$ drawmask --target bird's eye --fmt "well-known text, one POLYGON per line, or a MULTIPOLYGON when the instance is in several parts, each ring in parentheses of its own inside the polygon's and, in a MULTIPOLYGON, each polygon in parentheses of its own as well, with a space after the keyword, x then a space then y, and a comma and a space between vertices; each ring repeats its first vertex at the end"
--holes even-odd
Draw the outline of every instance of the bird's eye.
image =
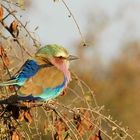
POLYGON ((56 57, 62 59, 65 57, 61 56, 56 57))

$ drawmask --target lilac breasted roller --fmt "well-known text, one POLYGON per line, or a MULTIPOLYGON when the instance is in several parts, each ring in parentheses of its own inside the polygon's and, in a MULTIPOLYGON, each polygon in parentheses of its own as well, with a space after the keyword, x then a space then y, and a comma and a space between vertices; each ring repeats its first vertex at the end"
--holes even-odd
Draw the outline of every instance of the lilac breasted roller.
POLYGON ((0 82, 0 86, 16 85, 14 86, 18 87, 18 89, 17 93, 18 93, 19 100, 43 100, 47 101, 56 97, 66 88, 71 78, 70 72, 69 69, 69 62, 78 58, 69 54, 68 51, 64 48, 62 46, 53 44, 54 45, 47 45, 41 48, 36 52, 34 57, 31 59, 27 60, 21 68, 13 78, 8 81, 1 83, 0 82))

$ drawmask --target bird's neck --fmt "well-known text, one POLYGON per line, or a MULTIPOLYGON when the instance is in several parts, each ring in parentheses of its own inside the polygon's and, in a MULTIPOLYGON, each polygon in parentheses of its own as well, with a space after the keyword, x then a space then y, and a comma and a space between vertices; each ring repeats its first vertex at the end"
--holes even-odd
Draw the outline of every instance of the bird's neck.
POLYGON ((58 61, 54 60, 56 61, 52 61, 52 64, 57 67, 60 71, 62 71, 64 75, 67 80, 68 83, 71 79, 71 77, 69 69, 69 65, 64 61, 58 61))
POLYGON ((59 66, 58 69, 59 69, 63 72, 65 77, 66 77, 68 82, 71 80, 71 77, 69 69, 67 65, 68 64, 63 64, 59 66))

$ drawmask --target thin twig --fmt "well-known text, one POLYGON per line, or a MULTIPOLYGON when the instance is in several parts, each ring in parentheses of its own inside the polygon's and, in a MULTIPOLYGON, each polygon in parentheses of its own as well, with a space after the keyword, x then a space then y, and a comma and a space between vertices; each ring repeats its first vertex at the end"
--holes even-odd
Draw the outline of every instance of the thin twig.
POLYGON ((1 4, 3 8, 4 7, 8 12, 9 14, 10 12, 12 16, 16 19, 21 26, 22 26, 29 36, 29 38, 31 38, 34 44, 34 46, 38 47, 38 44, 36 44, 37 39, 36 41, 35 37, 34 39, 31 34, 28 30, 24 24, 23 26, 23 23, 16 17, 14 13, 11 13, 11 12, 7 7, 1 4))
POLYGON ((11 34, 14 39, 14 41, 16 41, 19 46, 31 57, 33 56, 27 51, 23 45, 22 46, 20 42, 15 35, 11 32, 9 28, 4 22, 5 21, 0 21, 3 27, 11 34))
POLYGON ((80 35, 82 40, 83 46, 87 46, 86 41, 85 43, 85 38, 84 38, 78 23, 77 22, 74 15, 73 14, 68 6, 64 0, 62 0, 62 2, 68 11, 74 22, 75 23, 80 35))

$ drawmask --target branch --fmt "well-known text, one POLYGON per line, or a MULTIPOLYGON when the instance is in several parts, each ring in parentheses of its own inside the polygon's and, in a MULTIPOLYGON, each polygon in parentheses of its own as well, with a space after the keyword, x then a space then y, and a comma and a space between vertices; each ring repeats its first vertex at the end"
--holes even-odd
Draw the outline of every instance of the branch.
POLYGON ((64 0, 62 0, 62 2, 68 11, 70 15, 69 16, 70 18, 71 16, 74 22, 75 23, 80 35, 82 40, 83 46, 87 46, 86 42, 84 37, 78 24, 73 14, 68 6, 64 0))
POLYGON ((8 13, 12 13, 10 14, 19 22, 17 23, 21 23, 20 24, 24 29, 32 40, 34 44, 34 46, 38 47, 38 44, 35 43, 38 42, 40 44, 36 39, 32 37, 32 36, 28 30, 24 24, 23 26, 23 23, 14 15, 15 14, 8 9, 10 8, 8 8, 3 5, 2 6, 3 8, 7 10, 8 13))

